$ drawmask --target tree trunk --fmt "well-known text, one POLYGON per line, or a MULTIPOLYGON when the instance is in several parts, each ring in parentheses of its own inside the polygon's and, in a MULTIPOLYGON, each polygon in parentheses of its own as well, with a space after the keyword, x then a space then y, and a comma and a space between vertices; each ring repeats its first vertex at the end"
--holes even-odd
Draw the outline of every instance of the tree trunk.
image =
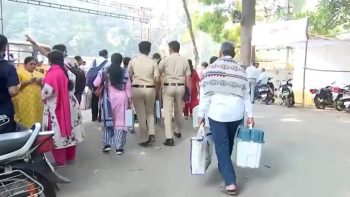
POLYGON ((241 60, 244 65, 244 66, 248 67, 251 63, 252 51, 252 47, 251 43, 252 39, 252 32, 253 26, 255 23, 255 18, 256 14, 255 10, 256 0, 242 0, 242 11, 241 32, 241 60))
POLYGON ((193 46, 193 51, 195 59, 195 67, 199 62, 199 58, 198 49, 197 47, 195 38, 193 30, 191 16, 188 9, 187 0, 182 0, 183 2, 184 11, 185 11, 187 18, 187 23, 188 29, 190 33, 191 38, 193 46))

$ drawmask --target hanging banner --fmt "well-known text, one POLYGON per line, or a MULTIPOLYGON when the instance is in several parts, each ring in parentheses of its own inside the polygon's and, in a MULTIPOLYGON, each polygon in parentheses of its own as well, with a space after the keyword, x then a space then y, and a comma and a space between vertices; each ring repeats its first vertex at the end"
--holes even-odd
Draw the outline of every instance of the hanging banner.
POLYGON ((304 19, 284 21, 271 24, 261 24, 253 26, 253 33, 252 44, 253 46, 266 47, 284 46, 300 42, 304 42, 308 39, 307 35, 308 23, 308 18, 302 18, 304 19))

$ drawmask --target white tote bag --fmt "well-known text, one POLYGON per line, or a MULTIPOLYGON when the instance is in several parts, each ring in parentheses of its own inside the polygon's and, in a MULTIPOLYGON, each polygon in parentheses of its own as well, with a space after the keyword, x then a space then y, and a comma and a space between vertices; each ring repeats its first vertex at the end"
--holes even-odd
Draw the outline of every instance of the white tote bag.
POLYGON ((211 163, 213 152, 213 145, 212 141, 210 138, 211 134, 206 132, 207 129, 202 126, 200 126, 197 136, 191 138, 191 142, 190 163, 190 170, 192 175, 204 175, 206 171, 211 163))
POLYGON ((125 126, 129 128, 133 128, 134 124, 134 114, 133 109, 127 109, 125 112, 125 126))
POLYGON ((156 118, 160 119, 161 117, 161 108, 160 101, 158 100, 156 100, 155 107, 156 114, 156 118))
POLYGON ((80 106, 80 110, 87 110, 91 109, 91 101, 92 93, 90 89, 86 86, 82 95, 80 106))

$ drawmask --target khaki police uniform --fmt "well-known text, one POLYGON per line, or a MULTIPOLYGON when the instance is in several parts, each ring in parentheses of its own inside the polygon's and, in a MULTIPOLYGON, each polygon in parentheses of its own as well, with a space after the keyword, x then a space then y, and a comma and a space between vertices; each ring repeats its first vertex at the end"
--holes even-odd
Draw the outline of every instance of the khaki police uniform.
POLYGON ((155 78, 159 77, 159 71, 157 66, 155 62, 149 57, 142 54, 137 57, 131 60, 128 67, 130 75, 132 78, 132 98, 134 107, 138 118, 139 123, 140 133, 139 131, 140 142, 144 142, 148 141, 150 135, 155 135, 154 118, 154 109, 156 94, 156 89, 155 78))
POLYGON ((181 133, 183 129, 184 121, 182 114, 183 109, 184 105, 183 98, 185 92, 185 88, 186 76, 190 76, 191 74, 190 68, 187 59, 183 58, 177 53, 172 53, 169 57, 162 60, 159 66, 159 70, 163 78, 163 97, 164 119, 165 131, 166 139, 172 139, 175 131, 177 133, 181 133), (174 112, 175 126, 173 131, 172 127, 172 118, 174 112))

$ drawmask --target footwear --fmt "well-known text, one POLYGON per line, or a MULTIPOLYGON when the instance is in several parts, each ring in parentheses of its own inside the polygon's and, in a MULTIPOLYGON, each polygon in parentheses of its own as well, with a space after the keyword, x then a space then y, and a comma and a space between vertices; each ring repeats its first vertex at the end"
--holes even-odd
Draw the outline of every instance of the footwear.
POLYGON ((150 143, 154 143, 156 140, 154 135, 149 135, 149 141, 150 143))
POLYGON ((185 116, 184 119, 187 120, 189 119, 188 116, 185 116))
POLYGON ((233 190, 228 190, 227 191, 226 186, 222 186, 221 188, 220 186, 220 191, 226 194, 231 196, 235 196, 239 194, 238 193, 237 188, 233 190))
POLYGON ((166 139, 166 140, 163 144, 166 146, 174 146, 174 140, 172 139, 166 139))
POLYGON ((148 141, 140 143, 139 142, 139 146, 145 147, 149 147, 150 146, 150 142, 148 141))
POLYGON ((111 150, 111 146, 109 145, 108 145, 104 146, 104 148, 102 150, 103 153, 107 153, 111 150))
POLYGON ((177 138, 181 138, 181 133, 175 133, 174 131, 174 136, 177 138))
POLYGON ((102 122, 102 120, 100 116, 98 119, 98 122, 102 122))
POLYGON ((117 155, 122 155, 124 152, 124 150, 122 149, 117 149, 116 152, 117 155))

